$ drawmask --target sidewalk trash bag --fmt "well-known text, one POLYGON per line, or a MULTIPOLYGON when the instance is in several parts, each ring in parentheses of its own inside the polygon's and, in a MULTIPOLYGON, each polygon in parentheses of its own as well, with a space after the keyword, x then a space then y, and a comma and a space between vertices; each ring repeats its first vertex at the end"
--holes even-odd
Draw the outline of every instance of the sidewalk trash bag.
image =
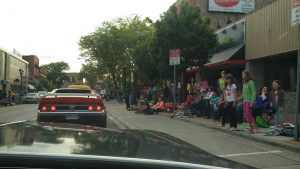
POLYGON ((269 127, 266 121, 259 116, 257 116, 256 119, 256 123, 259 127, 264 128, 268 128, 269 127))

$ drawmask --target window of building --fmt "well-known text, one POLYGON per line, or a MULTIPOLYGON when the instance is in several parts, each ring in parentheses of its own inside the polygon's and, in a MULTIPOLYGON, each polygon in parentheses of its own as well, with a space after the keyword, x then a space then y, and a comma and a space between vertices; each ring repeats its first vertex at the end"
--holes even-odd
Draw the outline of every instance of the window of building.
POLYGON ((271 86, 273 80, 280 80, 282 85, 283 89, 289 91, 294 91, 296 88, 296 79, 297 55, 296 53, 293 53, 289 54, 271 58, 266 61, 266 65, 267 71, 266 69, 267 82, 267 86, 271 86))

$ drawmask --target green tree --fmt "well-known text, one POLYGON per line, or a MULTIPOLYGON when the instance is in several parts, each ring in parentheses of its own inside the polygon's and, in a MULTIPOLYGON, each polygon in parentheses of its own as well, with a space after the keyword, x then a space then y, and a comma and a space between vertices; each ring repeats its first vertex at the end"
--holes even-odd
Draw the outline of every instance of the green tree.
POLYGON ((158 55, 153 55, 158 57, 157 60, 162 60, 161 62, 157 62, 158 64, 158 69, 162 77, 166 78, 171 77, 172 67, 168 66, 169 58, 169 50, 178 48, 181 49, 181 63, 179 67, 180 71, 184 71, 188 67, 203 65, 207 62, 216 45, 216 37, 212 29, 209 28, 209 20, 203 20, 198 7, 191 7, 188 3, 184 2, 178 7, 172 5, 167 12, 160 16, 162 17, 155 24, 156 31, 155 40, 153 48, 154 52, 158 55))
POLYGON ((37 85, 37 89, 38 91, 45 90, 50 91, 54 89, 53 85, 49 82, 51 81, 49 81, 45 78, 41 78, 43 79, 40 79, 37 85))
POLYGON ((48 80, 56 87, 60 87, 62 83, 64 80, 68 80, 69 78, 66 76, 65 71, 69 70, 70 68, 68 64, 69 63, 63 62, 55 62, 41 66, 39 67, 47 72, 47 80, 48 80))
POLYGON ((142 20, 137 16, 132 17, 118 18, 108 22, 104 22, 96 31, 86 36, 82 36, 79 43, 81 51, 81 56, 86 59, 87 63, 93 63, 97 69, 99 76, 104 76, 108 79, 112 79, 113 83, 116 88, 122 83, 126 82, 126 78, 129 77, 131 71, 138 71, 135 63, 138 59, 135 58, 140 55, 137 51, 145 44, 142 43, 145 39, 151 32, 153 28, 150 27, 149 19, 142 20))
POLYGON ((133 61, 135 65, 136 74, 138 78, 142 80, 144 83, 151 84, 156 84, 157 81, 160 77, 158 73, 159 73, 158 67, 157 66, 157 62, 161 62, 159 61, 163 60, 157 57, 154 49, 155 35, 155 28, 153 22, 148 18, 146 18, 142 21, 141 21, 137 27, 139 28, 141 33, 136 35, 135 34, 136 39, 134 42, 134 47, 133 45, 132 51, 133 61))
POLYGON ((79 78, 83 79, 84 78, 86 79, 90 86, 94 86, 97 81, 98 77, 98 71, 96 66, 91 63, 86 63, 88 64, 82 65, 82 67, 79 73, 79 78))
POLYGON ((70 69, 70 68, 68 64, 68 63, 61 61, 63 62, 55 62, 48 64, 40 66, 40 68, 44 70, 49 73, 49 72, 54 73, 61 73, 70 69))

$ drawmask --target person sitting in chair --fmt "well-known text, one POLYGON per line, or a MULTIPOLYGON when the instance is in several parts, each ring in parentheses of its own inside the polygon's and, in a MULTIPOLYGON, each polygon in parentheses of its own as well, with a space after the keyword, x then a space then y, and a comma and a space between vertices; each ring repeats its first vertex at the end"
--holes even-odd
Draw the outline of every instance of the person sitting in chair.
POLYGON ((164 110, 164 103, 161 97, 159 97, 159 99, 157 103, 150 108, 154 111, 154 114, 158 114, 158 112, 164 110))
MULTIPOLYGON (((268 94, 268 90, 267 87, 263 87, 263 88, 259 90, 259 95, 258 95, 256 100, 256 104, 251 107, 254 118, 258 117, 256 116, 260 116, 262 115, 267 113, 263 113, 264 110, 268 110, 270 107, 270 97, 271 97, 269 93, 268 94)), ((264 117, 265 119, 268 117, 264 117)))
POLYGON ((129 97, 129 102, 130 106, 129 110, 135 110, 135 107, 136 101, 135 97, 132 93, 131 91, 129 97))

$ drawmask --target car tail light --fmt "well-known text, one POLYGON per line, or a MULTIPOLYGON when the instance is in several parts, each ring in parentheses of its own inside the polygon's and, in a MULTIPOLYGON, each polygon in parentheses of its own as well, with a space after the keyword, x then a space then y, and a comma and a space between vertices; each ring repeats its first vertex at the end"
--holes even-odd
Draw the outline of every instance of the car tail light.
POLYGON ((51 106, 51 111, 56 111, 56 106, 51 106))
POLYGON ((47 106, 41 106, 41 111, 43 111, 43 112, 47 110, 47 106))
POLYGON ((102 109, 102 107, 100 106, 96 106, 96 111, 101 111, 102 109))
POLYGON ((93 111, 93 106, 88 106, 88 111, 93 111))

